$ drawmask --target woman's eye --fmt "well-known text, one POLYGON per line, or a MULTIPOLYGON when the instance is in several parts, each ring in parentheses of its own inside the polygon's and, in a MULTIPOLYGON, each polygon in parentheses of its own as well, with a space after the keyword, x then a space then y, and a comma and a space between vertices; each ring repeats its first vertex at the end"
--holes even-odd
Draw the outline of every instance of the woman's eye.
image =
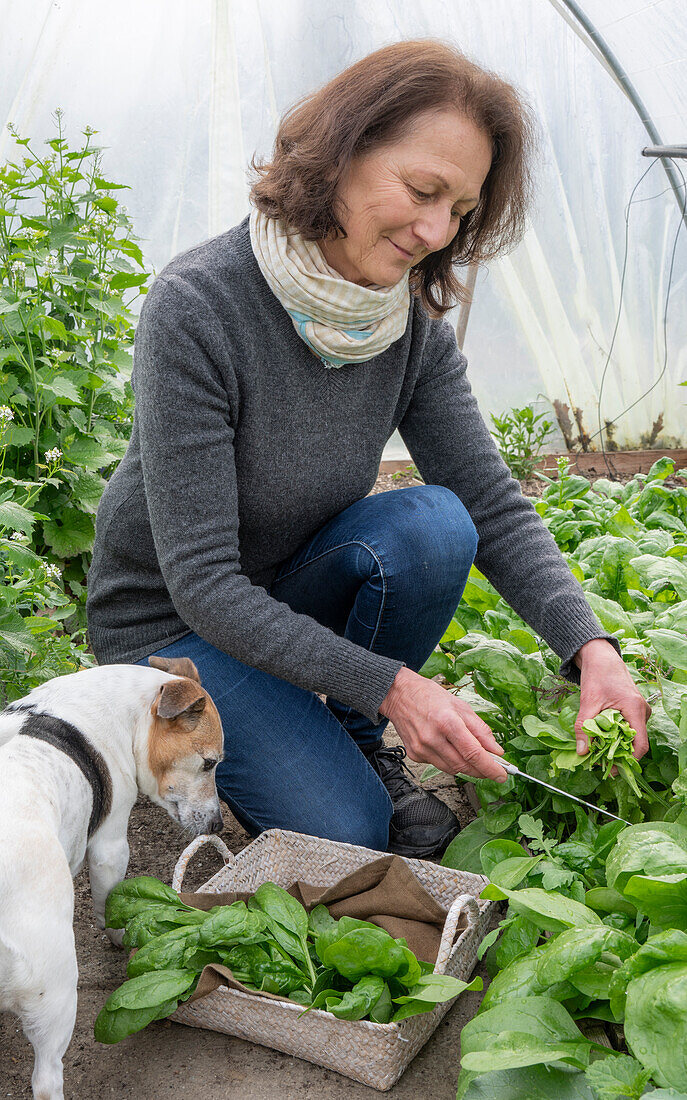
MULTIPOLYGON (((411 189, 415 195, 419 198, 424 200, 428 199, 432 199, 434 196, 431 194, 422 192, 412 186, 411 189)), ((459 211, 452 211, 451 214, 452 219, 460 219, 462 216, 459 211)))

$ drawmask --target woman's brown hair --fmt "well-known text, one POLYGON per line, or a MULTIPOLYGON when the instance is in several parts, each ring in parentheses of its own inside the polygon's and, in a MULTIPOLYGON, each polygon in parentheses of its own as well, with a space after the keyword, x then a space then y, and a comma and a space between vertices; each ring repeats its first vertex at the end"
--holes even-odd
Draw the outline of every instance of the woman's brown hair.
POLYGON ((432 316, 440 316, 468 295, 454 267, 484 261, 514 246, 523 235, 530 192, 530 158, 533 146, 534 125, 530 111, 510 84, 467 59, 458 49, 435 39, 400 41, 373 52, 341 72, 321 88, 297 102, 283 116, 277 133, 271 162, 250 161, 255 178, 250 193, 251 200, 266 216, 277 217, 310 241, 345 234, 334 212, 336 186, 353 158, 404 138, 419 113, 456 107, 492 139, 493 160, 475 209, 462 218, 455 238, 446 248, 428 255, 410 271, 410 285, 432 316))

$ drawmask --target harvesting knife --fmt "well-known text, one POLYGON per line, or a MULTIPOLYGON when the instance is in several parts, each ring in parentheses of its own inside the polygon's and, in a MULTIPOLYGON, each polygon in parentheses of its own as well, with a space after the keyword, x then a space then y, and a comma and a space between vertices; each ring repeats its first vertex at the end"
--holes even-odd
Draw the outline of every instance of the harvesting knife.
POLYGON ((573 800, 589 809, 603 814, 609 817, 622 822, 627 825, 631 823, 620 817, 611 813, 600 806, 592 804, 580 798, 554 786, 542 780, 522 771, 515 765, 494 753, 488 753, 509 774, 529 780, 538 784, 557 794, 569 799, 573 800))

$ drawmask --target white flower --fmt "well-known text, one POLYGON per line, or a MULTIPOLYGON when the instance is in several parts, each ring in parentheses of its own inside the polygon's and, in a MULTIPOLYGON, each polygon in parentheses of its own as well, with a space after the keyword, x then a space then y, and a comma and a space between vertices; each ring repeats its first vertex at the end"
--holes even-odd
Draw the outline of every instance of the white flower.
POLYGON ((24 262, 19 260, 15 260, 10 266, 11 273, 16 274, 25 274, 26 266, 24 262))
POLYGON ((23 532, 18 531, 14 531, 10 536, 10 540, 18 542, 23 541, 26 536, 23 532))
POLYGON ((59 255, 55 252, 51 252, 44 258, 44 267, 47 272, 52 273, 58 269, 59 263, 59 255))
POLYGON ((62 457, 63 452, 58 448, 56 447, 44 453, 46 460, 50 463, 58 461, 58 459, 62 457))
POLYGON ((56 580, 60 578, 62 574, 62 570, 57 566, 49 563, 45 563, 45 568, 48 579, 56 580))
POLYGON ((0 406, 0 423, 6 423, 12 421, 14 418, 14 412, 10 407, 6 406, 0 406))

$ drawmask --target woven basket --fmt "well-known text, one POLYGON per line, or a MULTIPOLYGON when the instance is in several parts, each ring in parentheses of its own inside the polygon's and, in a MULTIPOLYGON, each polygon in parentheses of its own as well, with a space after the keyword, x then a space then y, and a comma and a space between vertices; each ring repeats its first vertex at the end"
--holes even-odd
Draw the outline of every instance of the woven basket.
MULTIPOLYGON (((341 1020, 323 1010, 312 1010, 300 1020, 303 1007, 295 1003, 262 998, 222 986, 205 997, 179 1007, 170 1019, 180 1023, 222 1032, 279 1050, 333 1070, 384 1092, 392 1087, 427 1040, 454 1001, 439 1004, 432 1012, 391 1024, 341 1020)), ((298 879, 320 886, 330 886, 351 872, 387 853, 276 829, 264 832, 235 857, 217 836, 199 836, 183 852, 175 868, 172 885, 179 892, 190 857, 206 842, 218 848, 226 865, 199 889, 215 893, 234 890, 253 891, 266 880, 285 887, 298 879)), ((445 868, 423 860, 404 859, 419 881, 448 911, 434 973, 445 973, 468 981, 476 963, 477 948, 486 931, 493 902, 477 900, 488 879, 466 872, 445 868)))

